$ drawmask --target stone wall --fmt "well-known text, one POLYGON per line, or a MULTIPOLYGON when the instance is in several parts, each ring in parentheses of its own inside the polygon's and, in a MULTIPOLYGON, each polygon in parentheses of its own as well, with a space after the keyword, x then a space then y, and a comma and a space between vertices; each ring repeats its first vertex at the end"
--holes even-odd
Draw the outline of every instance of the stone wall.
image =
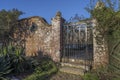
MULTIPOLYGON (((25 55, 28 56, 46 56, 46 55, 52 58, 54 61, 59 62, 60 60, 60 53, 62 48, 61 39, 62 38, 61 36, 65 34, 62 34, 62 28, 64 21, 65 20, 61 17, 61 13, 59 11, 53 19, 52 17, 51 24, 48 24, 45 19, 37 16, 32 17, 19 20, 13 27, 11 32, 12 33, 13 44, 17 46, 23 46, 21 47, 25 48, 25 55)), ((106 66, 108 63, 108 49, 104 38, 101 38, 101 44, 98 44, 98 39, 97 41, 96 37, 101 36, 98 32, 95 27, 97 25, 92 25, 94 26, 93 31, 93 45, 94 49, 93 58, 93 67, 96 68, 100 67, 101 66, 106 66)), ((96 21, 94 20, 92 20, 92 23, 96 24, 96 21)))
POLYGON ((97 23, 95 19, 93 19, 93 25, 94 23, 93 28, 93 49, 94 47, 93 51, 94 49, 93 56, 93 65, 94 69, 101 68, 102 67, 106 67, 108 65, 109 61, 108 49, 107 42, 106 42, 104 37, 102 36, 98 30, 96 30, 95 26, 97 26, 97 23))
POLYGON ((61 17, 61 13, 59 11, 54 18, 52 18, 51 24, 48 24, 45 19, 37 16, 32 17, 24 19, 19 20, 14 26, 11 32, 13 33, 12 36, 13 36, 13 40, 14 40, 13 44, 17 46, 18 45, 20 45, 25 48, 25 55, 28 56, 47 56, 51 57, 54 61, 59 61, 60 59, 60 27, 61 27, 63 22, 61 21, 65 20, 61 17))

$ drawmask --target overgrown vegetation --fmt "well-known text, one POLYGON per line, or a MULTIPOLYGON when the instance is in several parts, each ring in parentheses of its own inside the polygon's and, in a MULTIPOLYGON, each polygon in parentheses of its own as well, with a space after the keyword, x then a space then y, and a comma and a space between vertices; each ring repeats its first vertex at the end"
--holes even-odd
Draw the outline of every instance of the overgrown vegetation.
POLYGON ((27 71, 28 69, 29 73, 31 69, 32 71, 32 69, 31 65, 33 64, 30 64, 29 60, 26 59, 26 57, 24 57, 22 53, 22 49, 16 49, 12 46, 8 45, 7 47, 4 47, 0 49, 0 64, 1 68, 0 69, 0 75, 1 77, 7 74, 12 74, 10 73, 15 74, 19 74, 27 71))
POLYGON ((57 69, 55 63, 49 59, 44 59, 40 62, 42 63, 40 64, 35 68, 35 72, 23 80, 48 80, 48 79, 52 74, 57 72, 57 69), (44 61, 43 62, 43 60, 44 60, 44 61))
POLYGON ((6 47, 5 46, 2 50, 1 48, 0 55, 0 78, 4 78, 5 80, 5 76, 8 74, 9 76, 9 74, 18 75, 22 73, 31 73, 31 75, 24 79, 27 80, 44 80, 47 78, 45 77, 50 77, 51 75, 52 74, 56 72, 57 72, 57 68, 55 64, 51 59, 47 58, 40 59, 34 58, 29 58, 25 57, 23 53, 22 54, 23 50, 22 49, 18 49, 13 47, 14 46, 10 46, 6 47))
MULTIPOLYGON (((103 69, 99 69, 96 71, 93 72, 97 74, 95 75, 98 75, 99 79, 102 80, 119 80, 120 78, 120 49, 119 51, 120 45, 120 8, 120 4, 118 4, 119 0, 113 0, 115 1, 111 0, 90 0, 91 2, 90 6, 87 8, 86 9, 90 12, 91 16, 91 18, 95 19, 97 23, 97 25, 95 27, 98 32, 99 33, 95 35, 97 35, 100 34, 102 39, 100 40, 98 35, 98 39, 96 36, 97 41, 99 42, 103 42, 102 40, 104 39, 106 42, 106 46, 108 46, 109 52, 109 61, 110 59, 109 63, 108 68, 104 69, 103 67, 103 69), (97 4, 96 6, 96 2, 98 2, 97 4), (94 7, 96 8, 93 8, 94 7)), ((91 75, 92 77, 92 72, 91 75)), ((88 80, 90 80, 89 78, 88 80)))
MULTIPOLYGON (((45 80, 45 78, 51 76, 51 74, 56 72, 57 70, 56 66, 52 60, 47 58, 41 59, 35 58, 37 57, 32 58, 30 57, 26 57, 25 54, 24 49, 26 49, 22 46, 21 45, 23 44, 19 43, 18 45, 14 45, 11 43, 15 42, 11 40, 13 40, 11 37, 10 33, 11 29, 15 24, 18 20, 20 15, 24 14, 23 13, 23 12, 16 9, 8 10, 8 11, 3 9, 3 10, 0 11, 0 42, 2 42, 2 44, 0 46, 0 80, 4 80, 4 79, 8 80, 12 76, 16 77, 21 74, 25 75, 23 74, 27 73, 25 74, 32 74, 26 78, 24 79, 27 80, 45 80)), ((16 25, 15 27, 17 27, 16 25)))
POLYGON ((24 12, 20 11, 17 9, 7 10, 3 9, 1 10, 0 11, 0 29, 10 29, 13 24, 19 19, 20 15, 24 14, 22 13, 24 12))
MULTIPOLYGON (((90 8, 86 8, 90 13, 91 14, 91 18, 94 18, 97 22, 97 26, 95 26, 96 30, 100 33, 107 43, 107 45, 109 49, 109 53, 110 59, 109 57, 110 62, 109 63, 108 68, 102 68, 92 72, 88 73, 87 73, 83 76, 84 80, 120 80, 120 4, 116 4, 120 1, 118 0, 112 1, 112 0, 89 0, 91 1, 91 5, 90 8), (95 7, 95 3, 98 1, 99 1, 99 4, 95 7), (95 8, 93 8, 94 6, 95 8)), ((1 46, 0 55, 0 79, 5 79, 6 75, 13 74, 17 74, 30 72, 31 74, 32 75, 28 75, 24 80, 45 80, 52 75, 52 74, 57 72, 57 69, 55 63, 51 60, 47 58, 44 59, 39 61, 34 58, 28 58, 24 56, 24 49, 7 44, 5 44, 2 48, 1 46)), ((7 10, 1 10, 0 13, 0 29, 1 29, 0 33, 0 37, 4 38, 4 39, 5 41, 9 39, 5 39, 9 37, 9 31, 13 24, 14 23, 20 18, 18 17, 24 13, 16 9, 12 9, 14 10, 5 11, 7 10)), ((100 40, 98 39, 97 39, 98 41, 100 40)))
POLYGON ((10 73, 12 71, 11 66, 9 59, 5 59, 5 56, 0 56, 0 80, 1 78, 4 79, 4 77, 3 76, 10 73))
MULTIPOLYGON (((118 11, 116 11, 112 8, 105 5, 103 6, 100 7, 102 8, 95 8, 92 12, 93 19, 94 17, 97 21, 98 25, 96 27, 97 29, 106 41, 108 41, 107 45, 109 46, 113 46, 111 48, 109 47, 110 62, 110 66, 115 67, 113 68, 116 69, 119 71, 120 67, 119 64, 120 66, 120 55, 119 57, 120 52, 119 52, 120 50, 116 51, 120 44, 119 41, 120 43, 120 34, 119 36, 120 32, 120 13, 119 9, 118 11), (112 63, 115 63, 114 66, 113 65, 112 63)), ((100 2, 99 4, 105 4, 101 2, 100 2)))
POLYGON ((22 13, 24 12, 20 11, 17 9, 7 10, 4 9, 0 10, 0 39, 1 37, 4 38, 5 36, 8 37, 7 35, 8 35, 10 30, 13 24, 14 26, 14 22, 15 24, 18 19, 19 19, 20 15, 24 14, 22 13))

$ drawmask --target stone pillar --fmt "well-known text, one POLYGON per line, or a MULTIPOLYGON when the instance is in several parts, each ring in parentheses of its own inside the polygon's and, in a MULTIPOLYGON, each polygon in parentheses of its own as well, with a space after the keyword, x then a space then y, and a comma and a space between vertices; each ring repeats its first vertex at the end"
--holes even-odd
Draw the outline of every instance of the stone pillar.
POLYGON ((93 45, 94 49, 93 54, 93 60, 94 60, 93 64, 93 68, 95 69, 104 67, 108 67, 107 66, 109 62, 108 49, 107 43, 100 33, 99 33, 97 29, 96 31, 95 25, 96 27, 97 23, 95 19, 93 20, 92 21, 93 25, 94 23, 93 28, 93 45), (98 39, 99 37, 99 41, 98 39))
POLYGON ((61 16, 61 13, 59 12, 58 11, 56 15, 53 19, 52 17, 52 36, 51 49, 52 47, 51 51, 52 49, 51 54, 52 59, 56 62, 59 62, 60 60, 60 38, 61 34, 60 36, 62 24, 63 22, 62 23, 63 19, 61 16))

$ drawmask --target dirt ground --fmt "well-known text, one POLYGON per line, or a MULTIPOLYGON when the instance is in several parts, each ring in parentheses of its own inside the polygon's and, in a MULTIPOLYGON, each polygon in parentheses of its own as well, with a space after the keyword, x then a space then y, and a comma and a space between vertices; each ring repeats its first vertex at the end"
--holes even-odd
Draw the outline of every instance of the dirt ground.
POLYGON ((50 78, 50 80, 83 80, 80 75, 75 75, 66 73, 60 72, 57 73, 50 78))

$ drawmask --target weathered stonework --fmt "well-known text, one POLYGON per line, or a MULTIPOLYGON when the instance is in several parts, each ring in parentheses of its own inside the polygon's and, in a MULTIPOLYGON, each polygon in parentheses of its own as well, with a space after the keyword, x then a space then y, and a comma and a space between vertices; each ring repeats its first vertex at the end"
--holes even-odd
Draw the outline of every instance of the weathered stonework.
MULTIPOLYGON (((59 57, 61 56, 60 53, 62 48, 62 44, 63 44, 61 41, 62 35, 65 35, 62 33, 62 29, 64 21, 65 20, 61 17, 61 13, 59 11, 53 19, 52 17, 51 24, 48 24, 45 19, 42 18, 37 16, 32 17, 24 19, 19 20, 13 27, 11 32, 12 33, 13 44, 17 46, 23 46, 21 47, 25 48, 25 55, 28 56, 46 56, 46 55, 52 58, 54 61, 59 62, 61 58, 59 57)), ((98 32, 95 27, 97 25, 93 25, 93 46, 94 50, 93 57, 93 65, 94 69, 95 69, 101 66, 103 67, 107 65, 108 63, 108 49, 105 41, 102 37, 101 40, 101 44, 98 44, 98 42, 96 38, 96 36, 99 37, 101 36, 98 32)), ((96 24, 96 21, 94 20, 92 20, 92 23, 96 24)))
POLYGON ((52 36, 53 34, 52 38, 53 40, 52 41, 52 45, 51 43, 52 47, 51 45, 52 49, 52 53, 55 53, 51 55, 54 56, 53 59, 55 62, 56 60, 60 61, 60 48, 61 48, 60 44, 61 46, 60 42, 61 34, 60 36, 61 32, 61 28, 64 22, 64 20, 65 19, 61 18, 61 14, 59 11, 53 19, 52 17, 52 36))
POLYGON ((13 41, 14 46, 15 45, 19 45, 18 44, 22 45, 25 49, 25 55, 28 56, 38 56, 38 55, 42 56, 46 55, 50 57, 55 61, 59 61, 60 59, 60 28, 62 25, 62 23, 61 23, 63 19, 60 12, 58 12, 54 18, 52 20, 52 24, 48 24, 45 19, 42 18, 37 16, 24 19, 18 21, 18 22, 13 28, 13 29, 12 33, 15 33, 11 35, 13 36, 14 43, 13 41))
POLYGON ((95 27, 97 23, 95 19, 93 21, 94 26, 93 27, 93 45, 94 49, 92 50, 94 50, 93 57, 93 68, 95 69, 103 67, 106 67, 108 65, 109 61, 108 48, 107 43, 103 37, 102 38, 102 34, 101 36, 98 31, 97 31, 95 27), (99 41, 97 40, 99 37, 99 41))
MULTIPOLYGON (((102 33, 98 31, 100 30, 96 30, 98 29, 95 27, 99 25, 96 20, 97 19, 94 19, 92 20, 94 25, 93 28, 93 42, 94 52, 93 56, 94 64, 93 65, 94 69, 103 67, 107 67, 107 66, 109 62, 108 48, 107 43, 105 39, 106 38, 102 36, 105 36, 100 34, 102 33)), ((97 2, 96 6, 95 7, 95 8, 100 9, 104 7, 105 5, 105 4, 101 2, 97 2)))

